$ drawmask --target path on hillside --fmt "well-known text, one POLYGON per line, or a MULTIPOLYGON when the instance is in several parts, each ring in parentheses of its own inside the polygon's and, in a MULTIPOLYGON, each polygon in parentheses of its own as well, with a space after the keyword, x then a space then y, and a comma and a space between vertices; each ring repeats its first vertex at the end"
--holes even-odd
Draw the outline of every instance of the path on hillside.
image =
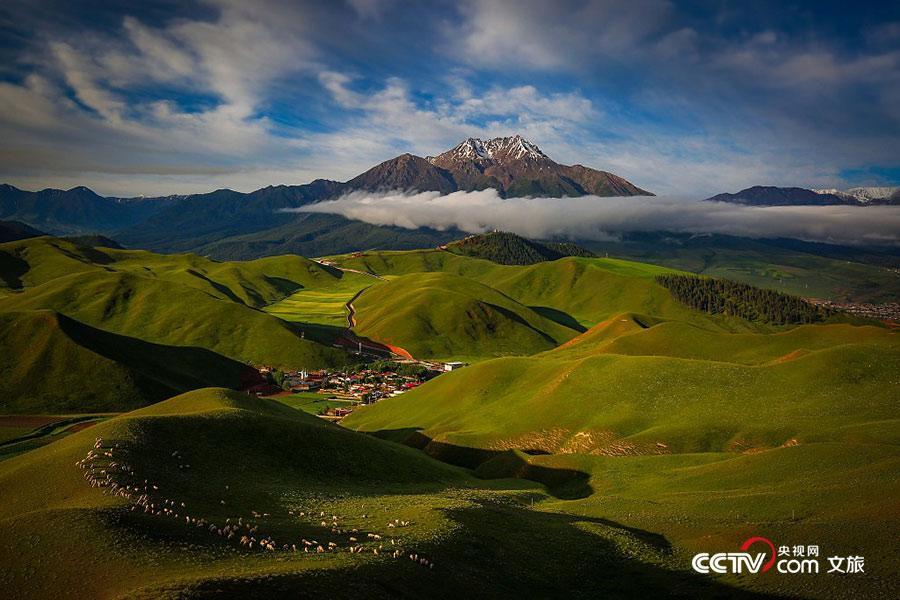
MULTIPOLYGON (((347 324, 343 336, 336 341, 339 345, 342 341, 359 348, 365 348, 377 352, 387 352, 394 356, 414 360, 413 356, 404 348, 381 342, 364 340, 356 336, 352 330, 356 323, 356 311, 353 304, 363 292, 367 290, 369 286, 358 291, 354 295, 344 306, 347 312, 347 324)), ((344 272, 354 273, 373 278, 380 281, 387 281, 386 278, 371 272, 342 267, 326 261, 316 260, 316 262, 326 267, 334 268, 344 272)))
POLYGON ((326 261, 320 260, 314 260, 322 266, 337 269, 343 272, 347 272, 354 273, 374 278, 382 281, 386 281, 385 278, 374 273, 343 267, 326 261))
POLYGON ((347 311, 347 334, 356 325, 355 316, 356 313, 354 308, 353 303, 368 287, 366 287, 358 291, 349 301, 345 303, 345 308, 347 311))
POLYGON ((377 279, 383 281, 387 281, 384 277, 370 272, 336 266, 334 267, 344 272, 348 272, 355 273, 363 275, 377 279))
POLYGON ((414 360, 413 356, 404 348, 385 343, 364 340, 356 336, 352 330, 356 323, 356 311, 353 303, 368 287, 360 290, 344 305, 347 312, 347 325, 343 337, 352 344, 361 347, 380 352, 388 352, 393 355, 412 360, 414 360))

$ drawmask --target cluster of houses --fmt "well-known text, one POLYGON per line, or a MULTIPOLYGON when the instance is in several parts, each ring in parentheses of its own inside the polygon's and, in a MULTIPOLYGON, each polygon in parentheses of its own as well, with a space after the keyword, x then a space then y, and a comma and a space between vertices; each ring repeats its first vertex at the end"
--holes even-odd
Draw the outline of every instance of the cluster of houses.
POLYGON ((860 303, 836 302, 818 299, 809 299, 809 303, 849 313, 857 316, 896 324, 900 322, 900 303, 895 302, 882 304, 860 303))
POLYGON ((279 374, 279 391, 293 393, 310 392, 322 394, 323 398, 346 401, 346 407, 329 407, 323 416, 338 420, 351 413, 355 406, 374 403, 382 399, 397 396, 415 388, 442 373, 463 367, 466 363, 458 362, 438 363, 411 360, 413 361, 376 361, 361 368, 309 371, 303 370, 280 372, 270 367, 260 367, 259 372, 263 375, 272 378, 275 373, 279 374))

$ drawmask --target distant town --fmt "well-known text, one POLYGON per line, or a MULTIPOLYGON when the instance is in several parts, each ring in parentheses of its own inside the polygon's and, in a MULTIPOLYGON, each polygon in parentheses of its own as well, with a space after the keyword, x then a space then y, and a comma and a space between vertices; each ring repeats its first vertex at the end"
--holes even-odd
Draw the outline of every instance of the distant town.
POLYGON ((256 368, 260 376, 258 381, 245 387, 246 392, 259 396, 283 399, 298 396, 315 399, 313 407, 319 410, 308 411, 329 421, 338 421, 352 413, 356 407, 374 403, 386 398, 398 396, 441 374, 464 367, 466 363, 457 361, 445 362, 423 361, 402 359, 398 360, 382 360, 335 370, 326 369, 311 371, 303 370, 283 371, 271 366, 260 366, 256 368))
POLYGON ((827 300, 815 299, 809 299, 810 303, 820 306, 849 313, 861 317, 868 318, 885 322, 889 324, 894 323, 900 323, 900 303, 894 302, 881 304, 861 303, 835 302, 827 300))

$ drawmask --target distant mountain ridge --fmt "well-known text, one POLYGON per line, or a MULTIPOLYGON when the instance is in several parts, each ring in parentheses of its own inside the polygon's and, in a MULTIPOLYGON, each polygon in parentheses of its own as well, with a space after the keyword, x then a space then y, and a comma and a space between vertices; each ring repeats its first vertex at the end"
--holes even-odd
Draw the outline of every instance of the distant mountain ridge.
POLYGON ((716 202, 725 202, 755 206, 796 206, 807 205, 812 206, 845 205, 861 206, 874 205, 900 205, 900 187, 886 187, 854 188, 844 191, 833 189, 811 189, 796 187, 754 186, 735 193, 721 193, 705 200, 716 202))
POLYGON ((900 200, 900 186, 880 186, 878 187, 857 187, 844 190, 839 190, 834 188, 826 189, 814 189, 813 191, 819 194, 825 194, 852 199, 862 204, 897 204, 900 200))
MULTIPOLYGON (((650 195, 619 176, 579 165, 568 166, 555 163, 535 145, 519 135, 485 141, 472 138, 435 157, 424 158, 406 153, 382 163, 345 182, 318 179, 306 184, 270 186, 246 193, 223 189, 201 194, 125 198, 103 197, 82 186, 66 190, 25 191, 10 185, 0 185, 0 220, 17 220, 53 235, 103 234, 129 247, 165 252, 202 251, 234 238, 239 248, 246 248, 245 236, 260 236, 264 239, 251 243, 265 255, 276 251, 272 241, 285 250, 284 240, 296 240, 309 255, 323 254, 317 247, 345 250, 349 242, 367 238, 375 242, 409 237, 409 233, 341 219, 338 230, 324 231, 336 221, 330 215, 299 215, 282 211, 333 198, 352 191, 436 191, 442 194, 495 187, 503 197, 527 196, 650 195), (328 238, 319 245, 311 235, 328 238)), ((401 247, 411 247, 400 239, 401 247)), ((232 249, 223 252, 233 256, 232 249)))
POLYGON ((20 240, 45 235, 44 233, 24 223, 16 221, 0 221, 0 243, 20 240))

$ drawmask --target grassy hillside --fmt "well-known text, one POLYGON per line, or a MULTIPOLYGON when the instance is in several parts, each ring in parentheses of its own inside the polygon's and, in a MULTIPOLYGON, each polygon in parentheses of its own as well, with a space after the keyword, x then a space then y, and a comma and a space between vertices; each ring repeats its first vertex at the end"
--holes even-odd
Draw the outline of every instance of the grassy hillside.
MULTIPOLYGON (((812 351, 777 339, 778 352, 794 346, 783 358, 756 367, 729 362, 725 354, 718 360, 685 359, 662 355, 625 355, 609 353, 609 344, 596 354, 573 357, 567 348, 528 358, 508 358, 480 363, 439 379, 400 398, 387 400, 353 414, 345 424, 367 430, 419 428, 424 435, 458 445, 499 449, 513 447, 551 452, 579 452, 591 454, 635 454, 684 453, 773 448, 791 441, 842 441, 846 426, 894 419, 894 373, 900 365, 900 351, 894 334, 886 332, 864 344, 838 345, 812 351)), ((893 443, 897 440, 878 425, 866 434, 876 443, 893 443)), ((758 342, 757 356, 772 350, 763 342, 758 342)))
POLYGON ((629 526, 657 532, 672 542, 687 561, 693 552, 728 550, 751 535, 766 535, 777 544, 816 539, 833 554, 852 553, 877 557, 865 580, 835 582, 817 578, 742 580, 743 585, 822 599, 843 593, 886 598, 897 559, 883 549, 892 545, 888 533, 900 525, 900 512, 890 499, 900 490, 896 475, 900 467, 896 405, 900 351, 897 334, 884 328, 843 325, 811 325, 773 333, 733 333, 701 323, 659 319, 626 313, 610 318, 561 347, 532 357, 511 357, 485 361, 438 378, 406 394, 357 410, 341 423, 347 427, 410 444, 444 460, 478 469, 483 476, 545 477, 547 468, 571 475, 556 482, 561 494, 572 499, 555 507, 584 517, 605 517, 629 526))
POLYGON ((552 348, 577 334, 576 330, 562 326, 490 287, 468 278, 438 272, 404 275, 387 282, 379 283, 365 290, 354 303, 357 313, 356 334, 404 348, 417 357, 492 356, 507 354, 530 354, 552 348))
POLYGON ((285 322, 236 302, 216 298, 196 288, 128 273, 95 272, 62 277, 0 300, 0 311, 50 309, 101 329, 160 344, 206 348, 221 355, 241 361, 289 367, 311 367, 339 364, 346 358, 341 351, 301 338, 299 331, 285 322))
POLYGON ((278 403, 214 389, 194 392, 109 420, 37 450, 0 463, 0 559, 7 568, 0 571, 0 583, 22 598, 73 597, 204 597, 214 595, 250 597, 496 597, 551 596, 564 586, 572 597, 592 597, 600 590, 613 597, 628 597, 641 592, 659 596, 681 589, 693 597, 758 597, 677 569, 664 544, 604 519, 579 517, 542 506, 553 502, 537 485, 508 480, 487 482, 403 447, 341 429, 278 403), (109 495, 109 487, 92 487, 85 477, 104 482, 130 486, 124 493, 109 495), (238 534, 230 540, 218 530, 238 524, 238 534), (275 539, 274 550, 259 550, 261 539, 275 539), (433 568, 409 560, 408 553, 435 563, 433 568), (302 539, 316 540, 312 553, 303 553, 302 539), (238 542, 244 534, 256 540, 253 549, 238 542), (335 550, 315 553, 315 547, 333 542, 335 550), (85 460, 90 451, 113 454, 85 460))
POLYGON ((570 328, 589 327, 621 312, 631 311, 663 317, 683 319, 708 319, 676 301, 666 289, 653 279, 658 276, 677 272, 657 266, 616 259, 569 257, 527 266, 502 265, 486 260, 462 256, 439 250, 421 250, 409 252, 375 252, 354 254, 333 258, 341 266, 389 277, 399 275, 439 272, 462 276, 491 287, 509 297, 570 328))
MULTIPOLYGON (((202 348, 238 361, 295 368, 310 368, 341 364, 346 360, 344 353, 318 341, 321 335, 304 336, 302 324, 293 325, 258 310, 302 290, 325 290, 346 288, 346 280, 342 272, 298 256, 274 257, 245 262, 222 263, 190 254, 162 255, 149 252, 85 246, 50 236, 0 244, 0 275, 7 287, 0 299, 0 311, 52 310, 99 329, 158 344, 202 348)), ((212 383, 222 379, 205 379, 212 383)))
POLYGON ((264 307, 265 312, 289 322, 323 325, 333 327, 344 328, 347 324, 347 316, 346 303, 362 290, 379 281, 372 277, 358 273, 338 271, 340 278, 319 286, 302 288, 284 299, 264 307))
POLYGON ((246 365, 200 348, 164 346, 102 331, 51 311, 0 312, 0 381, 0 413, 120 412, 146 405, 188 390, 214 385, 236 388, 246 374, 246 365))
POLYGON ((452 242, 444 247, 447 251, 466 256, 481 258, 504 265, 528 265, 540 262, 556 260, 568 256, 595 257, 593 253, 574 244, 568 243, 542 243, 526 239, 513 233, 503 232, 492 232, 487 234, 468 236, 461 240, 452 242))
POLYGON ((234 301, 258 308, 279 300, 302 288, 330 286, 341 279, 341 273, 299 256, 279 256, 243 262, 219 262, 191 254, 174 254, 166 255, 143 251, 88 246, 59 238, 43 237, 0 245, 0 272, 10 288, 32 287, 75 272, 125 272, 185 285, 199 289, 213 296, 234 301))
POLYGON ((854 248, 781 239, 751 239, 720 235, 703 236, 667 233, 624 233, 622 240, 611 242, 583 242, 584 246, 598 254, 605 254, 710 276, 726 278, 795 295, 844 301, 881 303, 897 301, 900 296, 900 276, 896 271, 900 261, 895 248, 854 248))
POLYGON ((813 351, 848 345, 890 346, 895 338, 888 330, 875 326, 854 326, 846 324, 806 325, 762 335, 748 332, 729 332, 696 323, 654 320, 646 316, 623 313, 600 323, 553 353, 554 358, 583 358, 601 353, 640 356, 664 356, 751 365, 760 365, 775 361, 788 361, 813 351))

